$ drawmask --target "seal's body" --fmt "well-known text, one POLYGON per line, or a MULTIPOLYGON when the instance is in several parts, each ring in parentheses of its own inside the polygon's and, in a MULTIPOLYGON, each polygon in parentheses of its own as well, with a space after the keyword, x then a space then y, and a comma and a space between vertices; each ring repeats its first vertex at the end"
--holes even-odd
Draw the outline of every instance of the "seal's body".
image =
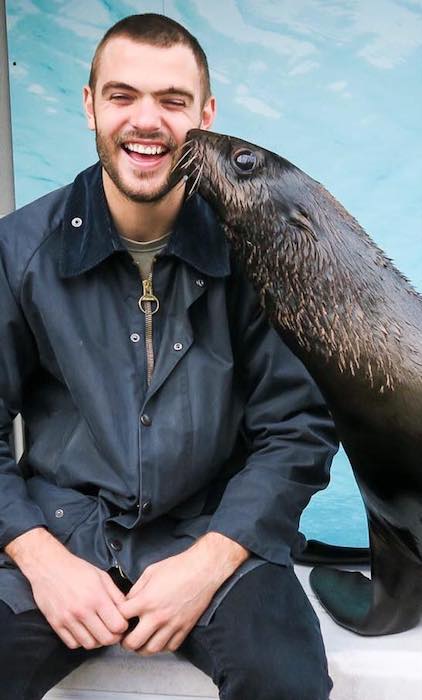
POLYGON ((422 298, 344 208, 318 183, 283 158, 239 139, 194 129, 178 168, 179 175, 187 172, 195 177, 201 167, 199 191, 217 211, 226 233, 260 296, 273 326, 310 371, 324 395, 349 458, 366 507, 370 538, 372 581, 360 574, 318 567, 311 572, 311 585, 330 614, 342 625, 365 636, 403 631, 418 623, 422 610, 422 298))

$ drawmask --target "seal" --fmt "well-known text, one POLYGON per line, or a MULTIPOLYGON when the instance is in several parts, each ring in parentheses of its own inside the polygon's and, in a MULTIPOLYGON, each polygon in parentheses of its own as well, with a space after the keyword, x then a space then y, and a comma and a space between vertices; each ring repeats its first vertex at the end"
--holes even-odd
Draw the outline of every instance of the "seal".
POLYGON ((313 376, 326 399, 364 501, 368 523, 371 559, 371 580, 359 572, 342 571, 325 567, 313 568, 310 583, 324 607, 339 624, 362 635, 379 635, 403 631, 417 625, 422 613, 422 298, 356 221, 324 187, 284 158, 241 139, 193 129, 175 171, 176 179, 188 174, 193 187, 214 207, 232 247, 257 291, 272 325, 313 376))

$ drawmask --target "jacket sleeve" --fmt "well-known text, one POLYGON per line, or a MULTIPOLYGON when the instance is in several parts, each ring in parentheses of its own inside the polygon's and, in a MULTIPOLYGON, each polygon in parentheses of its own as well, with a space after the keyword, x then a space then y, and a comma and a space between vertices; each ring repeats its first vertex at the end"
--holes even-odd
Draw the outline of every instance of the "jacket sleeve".
POLYGON ((35 368, 38 361, 38 355, 34 339, 9 283, 0 250, 0 298, 1 302, 0 313, 0 549, 16 537, 35 527, 46 525, 43 514, 36 504, 29 498, 24 479, 18 464, 14 460, 10 446, 14 417, 20 412, 22 395, 26 381, 35 368))
MULTIPOLYGON (((339 447, 333 424, 321 394, 306 369, 269 325, 262 310, 255 304, 254 311, 244 323, 244 330, 240 337, 243 358, 241 362, 242 383, 246 396, 243 429, 248 448, 248 457, 243 468, 229 480, 219 505, 210 522, 208 531, 218 532, 236 541, 258 556, 271 562, 285 565, 291 563, 290 553, 299 543, 298 527, 301 514, 313 494, 327 486, 332 458, 339 447)), ((245 294, 238 309, 247 307, 245 294)))

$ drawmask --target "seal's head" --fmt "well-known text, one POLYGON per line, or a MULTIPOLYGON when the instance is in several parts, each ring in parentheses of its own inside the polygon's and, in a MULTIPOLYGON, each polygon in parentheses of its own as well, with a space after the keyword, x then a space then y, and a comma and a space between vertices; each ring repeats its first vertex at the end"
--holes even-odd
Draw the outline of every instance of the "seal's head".
MULTIPOLYGON (((196 175, 200 193, 208 200, 217 211, 222 221, 229 229, 234 228, 239 231, 251 230, 255 221, 262 221, 263 214, 272 236, 290 222, 302 227, 312 236, 312 226, 308 220, 307 208, 300 205, 298 190, 304 181, 300 170, 286 160, 265 149, 235 137, 195 129, 188 132, 185 150, 186 157, 181 164, 181 169, 185 164, 193 183, 196 175), (270 207, 273 202, 276 196, 277 206, 270 207), (283 187, 276 187, 283 179, 283 187)), ((234 243, 240 242, 237 236, 230 236, 230 229, 227 233, 234 243)))

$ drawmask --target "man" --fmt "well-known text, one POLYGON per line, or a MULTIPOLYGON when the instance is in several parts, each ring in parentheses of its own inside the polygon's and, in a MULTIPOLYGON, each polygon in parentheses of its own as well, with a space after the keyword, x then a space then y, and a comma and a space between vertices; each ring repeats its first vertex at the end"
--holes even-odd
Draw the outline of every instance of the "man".
POLYGON ((291 569, 290 550, 297 545, 298 518, 313 492, 325 486, 336 441, 320 395, 301 366, 266 323, 254 293, 237 268, 211 209, 197 194, 187 199, 183 181, 171 189, 169 182, 178 149, 191 127, 210 128, 216 113, 205 55, 196 40, 180 24, 153 14, 127 17, 109 30, 97 48, 84 101, 89 127, 95 131, 100 163, 79 175, 73 184, 43 198, 0 221, 1 298, 0 447, 0 593, 2 699, 36 700, 98 648, 117 643, 142 655, 177 649, 215 679, 224 700, 326 700, 331 686, 317 620, 291 569), (20 410, 26 423, 27 450, 18 466, 7 449, 12 419, 20 410))

